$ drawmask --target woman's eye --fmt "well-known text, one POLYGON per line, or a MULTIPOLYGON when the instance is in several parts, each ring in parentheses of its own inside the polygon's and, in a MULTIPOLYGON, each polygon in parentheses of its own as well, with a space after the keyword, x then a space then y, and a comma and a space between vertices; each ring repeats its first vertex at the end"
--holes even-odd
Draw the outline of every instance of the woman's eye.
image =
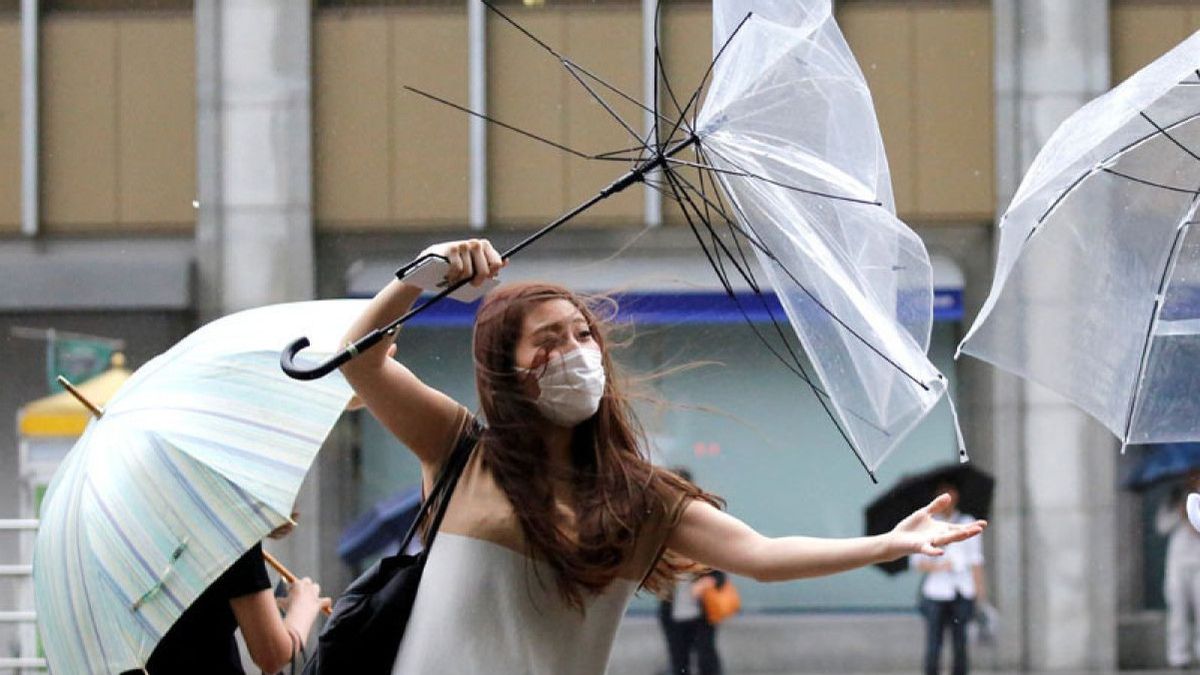
POLYGON ((584 330, 577 335, 577 339, 582 341, 591 339, 593 337, 593 333, 589 330, 584 330))

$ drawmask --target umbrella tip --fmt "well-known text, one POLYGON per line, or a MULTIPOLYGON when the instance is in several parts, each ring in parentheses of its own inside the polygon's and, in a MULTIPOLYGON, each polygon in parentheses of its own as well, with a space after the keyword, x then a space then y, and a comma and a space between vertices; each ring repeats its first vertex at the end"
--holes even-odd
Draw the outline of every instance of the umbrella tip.
POLYGON ((59 384, 74 397, 98 419, 104 415, 104 410, 87 399, 82 392, 77 389, 65 376, 58 375, 56 379, 59 384))

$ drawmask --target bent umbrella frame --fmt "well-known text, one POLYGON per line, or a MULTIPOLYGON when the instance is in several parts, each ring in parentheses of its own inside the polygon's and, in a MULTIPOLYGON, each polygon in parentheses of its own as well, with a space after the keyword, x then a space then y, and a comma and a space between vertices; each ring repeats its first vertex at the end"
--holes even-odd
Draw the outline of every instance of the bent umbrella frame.
MULTIPOLYGON (((917 237, 896 218, 881 140, 865 82, 832 18, 829 0, 810 3, 815 9, 766 0, 740 4, 725 0, 714 8, 729 34, 714 35, 714 57, 694 91, 682 104, 666 74, 655 33, 655 105, 642 103, 546 44, 489 1, 481 0, 490 10, 556 60, 636 145, 605 153, 586 153, 413 87, 409 91, 587 161, 627 163, 632 166, 601 191, 500 254, 505 261, 608 197, 639 183, 675 202, 727 295, 738 305, 756 336, 790 373, 806 384, 873 481, 879 464, 947 391, 946 380, 926 358, 932 310, 932 286, 927 253, 917 237), (863 142, 864 170, 836 165, 811 138, 779 139, 792 147, 773 149, 770 134, 738 136, 737 123, 756 121, 753 96, 776 95, 778 88, 797 111, 805 96, 822 96, 833 125, 835 103, 857 111, 868 130, 842 129, 837 137, 863 142), (735 277, 749 286, 772 320, 766 332, 753 323, 733 288, 735 277), (644 136, 619 116, 608 97, 616 97, 650 114, 655 122, 644 136), (766 301, 763 273, 780 296, 794 332, 789 332, 766 301), (822 89, 828 82, 804 74, 823 58, 834 64, 821 74, 848 90, 822 89), (701 107, 701 93, 709 84, 708 99, 701 107), (756 257, 763 271, 756 272, 751 258, 756 257), (786 178, 773 173, 782 166, 786 178), (762 13, 741 11, 744 5, 762 13), (801 84, 822 81, 806 89, 801 84)), ((306 380, 322 377, 398 330, 400 326, 469 282, 465 279, 423 301, 396 320, 365 335, 323 363, 304 366, 296 360, 309 341, 300 337, 281 353, 280 365, 290 377, 306 380)), ((959 432, 960 457, 966 459, 959 432)))

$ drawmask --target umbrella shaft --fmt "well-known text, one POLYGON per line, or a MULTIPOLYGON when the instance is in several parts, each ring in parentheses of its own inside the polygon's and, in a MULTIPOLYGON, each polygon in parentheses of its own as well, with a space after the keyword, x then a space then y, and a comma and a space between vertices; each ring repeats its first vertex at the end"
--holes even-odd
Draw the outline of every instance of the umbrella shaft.
MULTIPOLYGON (((595 195, 516 244, 501 254, 502 259, 507 260, 538 240, 606 198, 621 191, 638 182, 642 181, 645 175, 665 165, 668 159, 699 142, 699 137, 693 134, 632 169, 595 195)), ((381 330, 382 333, 389 333, 426 309, 470 282, 468 277, 442 290, 433 297, 412 309, 381 330)))

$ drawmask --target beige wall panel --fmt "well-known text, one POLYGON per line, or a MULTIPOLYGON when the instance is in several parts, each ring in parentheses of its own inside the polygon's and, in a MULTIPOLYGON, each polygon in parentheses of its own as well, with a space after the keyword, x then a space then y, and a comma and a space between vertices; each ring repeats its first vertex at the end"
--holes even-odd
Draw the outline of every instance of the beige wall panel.
POLYGON ((20 139, 21 131, 20 108, 21 104, 20 87, 20 38, 19 23, 15 15, 0 17, 0 235, 18 232, 20 226, 21 150, 20 139))
MULTIPOLYGON (((489 16, 489 110, 501 121, 559 142, 565 139, 568 125, 565 102, 565 80, 568 76, 558 62, 549 56, 524 35, 494 16, 489 16)), ((490 220, 496 224, 526 226, 539 225, 559 215, 566 207, 566 160, 563 151, 541 144, 509 131, 492 127, 489 131, 490 220)), ((569 52, 565 45, 565 13, 576 8, 538 8, 530 10, 506 7, 516 21, 548 45, 569 52)))
POLYGON ((917 100, 916 121, 917 153, 916 210, 913 216, 925 219, 991 219, 995 213, 994 180, 994 112, 992 78, 992 38, 990 5, 981 1, 916 5, 915 64, 917 100))
MULTIPOLYGON (((641 99, 641 13, 639 4, 622 4, 607 8, 572 7, 566 23, 565 56, 632 97, 641 99)), ((590 154, 595 154, 633 147, 639 142, 605 111, 579 83, 568 74, 565 117, 568 123, 565 145, 590 154)), ((629 164, 571 158, 566 162, 567 200, 572 206, 590 197, 628 170, 629 164)), ((576 220, 581 225, 619 225, 642 224, 642 186, 632 187, 597 204, 576 220)), ((639 108, 587 78, 580 76, 606 99, 615 112, 636 132, 643 133, 643 112, 639 108)))
POLYGON ((117 220, 116 44, 117 32, 114 20, 105 16, 49 14, 42 23, 41 78, 43 87, 41 106, 41 151, 42 216, 46 231, 59 232, 86 229, 113 229, 117 220))
POLYGON ((1189 25, 1192 11, 1182 2, 1149 2, 1145 0, 1119 0, 1113 3, 1111 21, 1112 72, 1114 86, 1160 56, 1185 38, 1195 29, 1189 25))
POLYGON ((460 227, 466 223, 469 205, 468 158, 468 120, 465 114, 418 96, 401 88, 407 84, 463 105, 468 103, 467 68, 467 25, 465 7, 424 6, 407 8, 391 13, 392 92, 391 96, 392 218, 397 226, 415 226, 443 224, 460 227))
POLYGON ((902 218, 916 210, 916 107, 915 44, 915 20, 911 9, 900 3, 877 1, 839 4, 838 21, 870 87, 888 158, 897 210, 902 218))
POLYGON ((322 12, 315 15, 314 74, 314 144, 315 216, 320 229, 391 225, 391 126, 389 108, 392 95, 389 74, 389 17, 383 13, 358 13, 322 12))
POLYGON ((123 15, 118 20, 117 88, 118 92, 118 219, 122 229, 189 230, 194 226, 195 210, 192 204, 196 194, 195 160, 195 56, 193 23, 190 13, 174 13, 154 16, 123 15))
MULTIPOLYGON (((712 61, 712 35, 711 6, 705 3, 688 3, 677 5, 666 5, 663 10, 661 33, 661 49, 664 54, 665 68, 673 90, 682 107, 691 96, 712 61)), ((678 206, 671 199, 663 199, 663 219, 670 224, 681 224, 685 222, 678 206)), ((674 105, 665 92, 660 90, 660 110, 674 112, 674 105)), ((694 171, 682 172, 691 182, 695 183, 700 179, 694 171)), ((695 105, 699 105, 704 101, 702 92, 695 105)))

